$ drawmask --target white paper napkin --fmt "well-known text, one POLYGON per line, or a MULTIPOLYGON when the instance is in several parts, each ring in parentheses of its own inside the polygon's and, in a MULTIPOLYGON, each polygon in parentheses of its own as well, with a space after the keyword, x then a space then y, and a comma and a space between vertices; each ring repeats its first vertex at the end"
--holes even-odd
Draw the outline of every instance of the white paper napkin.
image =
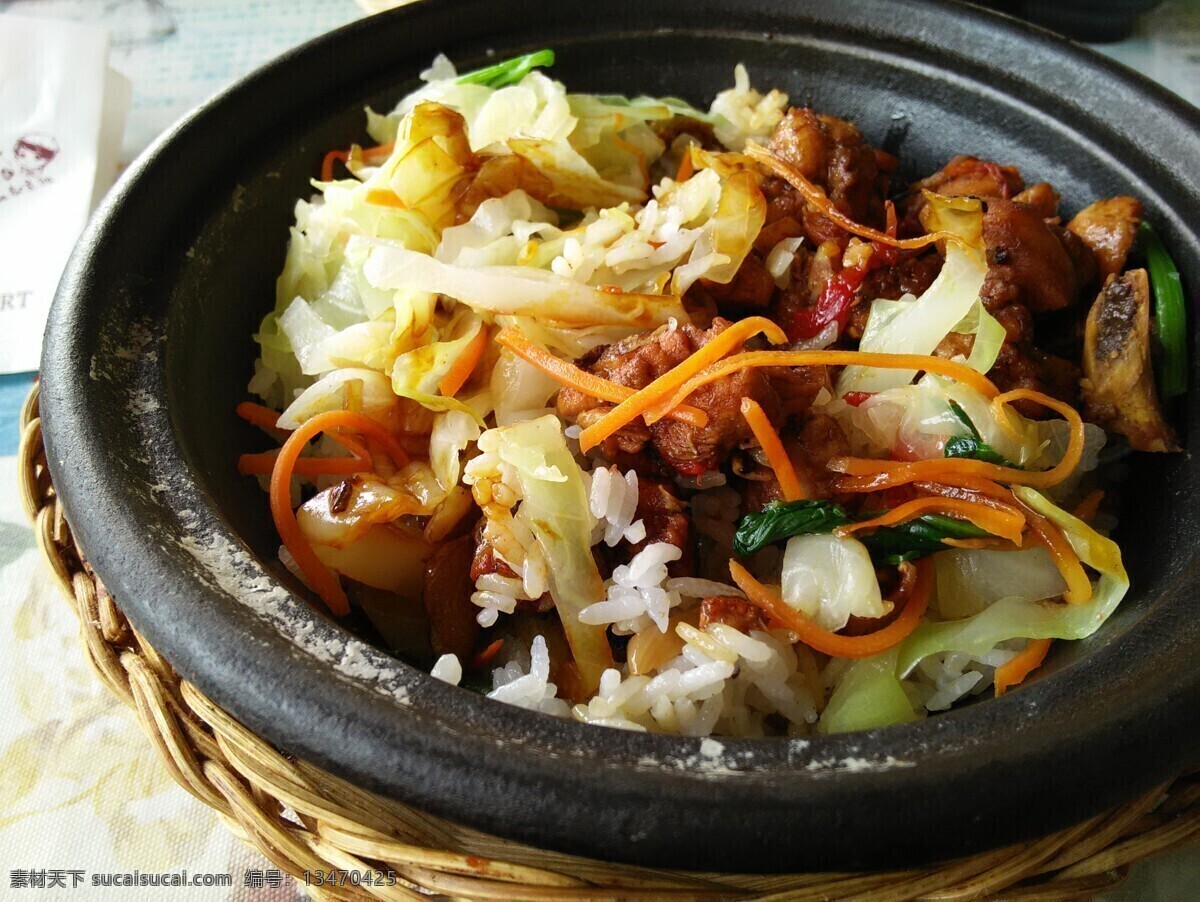
POLYGON ((0 16, 0 374, 37 369, 46 316, 64 264, 90 212, 113 181, 131 95, 130 83, 108 67, 109 38, 105 29, 59 20, 25 18, 9 14, 0 16))

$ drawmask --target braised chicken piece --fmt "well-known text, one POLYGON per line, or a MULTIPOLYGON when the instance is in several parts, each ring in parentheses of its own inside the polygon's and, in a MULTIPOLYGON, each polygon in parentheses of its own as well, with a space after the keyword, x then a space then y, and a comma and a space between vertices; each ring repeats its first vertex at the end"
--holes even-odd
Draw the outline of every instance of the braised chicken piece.
POLYGON ((1092 252, 1102 279, 1124 270, 1127 257, 1134 243, 1142 219, 1142 204, 1136 199, 1125 195, 1098 201, 1079 212, 1067 225, 1067 230, 1081 240, 1092 252))
POLYGON ((1024 188, 1024 182, 1016 167, 1004 166, 972 156, 959 155, 952 158, 942 170, 911 185, 912 203, 923 204, 920 192, 925 189, 948 197, 970 197, 1012 199, 1024 188))
POLYGON ((1150 340, 1150 289, 1146 270, 1136 269, 1119 276, 1110 275, 1089 313, 1085 331, 1083 365, 1085 375, 1081 385, 1084 403, 1084 418, 1125 436, 1132 448, 1142 451, 1163 452, 1179 450, 1176 439, 1160 408, 1151 363, 1150 340))
POLYGON ((646 539, 630 548, 631 557, 651 544, 664 542, 677 546, 683 554, 679 560, 667 563, 668 572, 671 577, 680 577, 692 575, 694 571, 694 556, 688 505, 674 493, 672 485, 663 480, 656 479, 639 474, 638 483, 638 502, 635 518, 643 520, 646 530, 646 539))
POLYGON ((987 200, 983 220, 983 237, 987 253, 988 273, 981 295, 989 311, 1014 303, 1023 303, 1036 313, 1062 309, 1075 303, 1079 294, 1080 282, 1075 264, 1059 236, 1034 207, 1012 201, 996 198, 987 200))
POLYGON ((776 293, 771 306, 770 317, 783 328, 790 338, 807 338, 820 331, 820 327, 808 325, 814 316, 820 298, 831 281, 841 270, 842 246, 833 240, 823 242, 812 250, 802 246, 795 253, 791 270, 791 280, 788 287, 776 293))
POLYGON ((774 279, 766 268, 763 258, 756 252, 751 250, 728 285, 701 279, 694 288, 703 292, 713 303, 716 310, 723 316, 740 317, 763 312, 769 305, 777 289, 774 279))
MULTIPOLYGON (((848 456, 853 452, 840 424, 831 416, 818 413, 805 417, 797 435, 788 436, 783 439, 785 449, 803 484, 810 488, 812 499, 828 499, 836 496, 837 476, 828 469, 828 463, 833 457, 848 456)), ((770 468, 763 465, 743 474, 745 480, 743 494, 743 513, 757 512, 771 502, 783 500, 783 494, 778 480, 770 468)))
POLYGON ((745 634, 749 634, 753 630, 762 631, 766 629, 766 624, 761 610, 743 598, 735 596, 715 596, 702 600, 699 627, 704 631, 711 623, 720 623, 734 628, 745 634))
POLYGON ((463 660, 472 654, 480 628, 475 618, 479 609, 470 601, 474 589, 473 560, 475 552, 471 536, 463 535, 439 545, 426 564, 422 601, 429 620, 431 645, 435 654, 456 654, 463 660))
POLYGON ((1021 191, 1012 198, 1015 202, 1023 204, 1033 209, 1044 219, 1054 219, 1058 217, 1059 194, 1048 183, 1042 182, 1031 186, 1021 191))
MULTIPOLYGON (((769 145, 772 152, 796 166, 808 180, 821 187, 840 210, 858 222, 882 228, 890 173, 895 169, 896 161, 890 155, 870 147, 854 125, 838 118, 819 114, 808 108, 792 108, 777 127, 769 145)), ((766 178, 761 188, 768 201, 767 223, 789 217, 802 224, 807 238, 814 247, 827 239, 845 242, 848 236, 824 216, 808 208, 802 197, 782 179, 766 178)))
MULTIPOLYGON (((755 399, 772 418, 778 413, 779 399, 768 373, 761 369, 744 369, 702 387, 691 396, 688 403, 708 413, 709 421, 702 429, 665 417, 648 428, 639 418, 606 441, 601 449, 611 460, 617 453, 634 453, 649 442, 661 458, 677 472, 694 476, 720 467, 733 449, 752 434, 739 409, 744 397, 755 399)), ((639 390, 672 369, 731 324, 718 317, 707 331, 692 325, 663 328, 593 350, 579 361, 580 366, 611 381, 639 390)), ((612 405, 565 386, 557 395, 558 415, 587 427, 608 413, 612 405)))

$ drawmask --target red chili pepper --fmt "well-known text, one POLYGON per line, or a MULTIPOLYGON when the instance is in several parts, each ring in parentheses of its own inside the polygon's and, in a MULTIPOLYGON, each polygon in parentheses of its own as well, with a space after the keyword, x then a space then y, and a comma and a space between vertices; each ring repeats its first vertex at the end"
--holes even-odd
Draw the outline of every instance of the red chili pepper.
POLYGON ((867 267, 856 267, 843 270, 827 282, 813 307, 800 310, 794 314, 786 331, 790 340, 804 340, 816 337, 830 322, 837 322, 839 331, 846 325, 858 289, 866 275, 867 267))
POLYGON ((854 407, 858 407, 875 393, 872 392, 853 391, 851 392, 846 392, 842 397, 845 402, 854 407))
MULTIPOLYGON (((837 322, 839 333, 845 326, 854 303, 857 292, 868 273, 886 266, 893 266, 902 259, 903 249, 872 241, 872 252, 863 265, 844 269, 826 283, 814 306, 796 312, 785 330, 790 340, 806 340, 815 337, 831 322, 837 322)), ((886 232, 895 238, 898 225, 893 204, 888 200, 886 232)))
POLYGON ((673 464, 674 469, 683 475, 690 476, 698 476, 706 472, 709 469, 702 461, 696 460, 689 463, 679 464, 673 464))

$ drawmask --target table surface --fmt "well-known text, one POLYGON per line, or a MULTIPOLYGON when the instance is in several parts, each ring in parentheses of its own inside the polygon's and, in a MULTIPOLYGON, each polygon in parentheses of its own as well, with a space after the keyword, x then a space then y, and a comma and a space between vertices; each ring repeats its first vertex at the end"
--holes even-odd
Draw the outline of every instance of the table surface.
MULTIPOLYGON (((212 812, 176 786, 159 763, 131 713, 105 691, 91 674, 77 645, 77 624, 45 573, 17 497, 17 420, 34 375, 0 376, 0 623, 11 638, 0 664, 0 884, 9 891, 49 884, 41 893, 125 897, 128 890, 92 886, 99 875, 165 872, 230 875, 230 887, 173 889, 171 899, 251 899, 262 902, 304 897, 302 891, 258 854, 234 839, 212 812)), ((13 13, 101 22, 113 31, 112 65, 133 81, 134 98, 121 155, 126 164, 176 118, 232 80, 294 45, 361 16, 353 0, 167 0, 0 0, 0 14, 13 13)), ((1142 21, 1132 39, 1097 48, 1167 86, 1200 106, 1200 0, 1170 0, 1142 21)), ((1113 899, 1200 898, 1200 849, 1191 848, 1141 863, 1113 899)))

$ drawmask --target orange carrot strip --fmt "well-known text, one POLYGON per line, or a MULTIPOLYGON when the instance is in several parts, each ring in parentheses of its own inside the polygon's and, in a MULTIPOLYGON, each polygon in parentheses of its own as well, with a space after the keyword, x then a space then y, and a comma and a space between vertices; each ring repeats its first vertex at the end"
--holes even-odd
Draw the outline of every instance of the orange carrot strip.
POLYGON ((1051 646, 1052 639, 1029 639, 1024 649, 1013 658, 996 668, 994 676, 994 689, 996 697, 1002 695, 1010 688, 1023 682, 1025 678, 1042 664, 1051 646))
MULTIPOLYGON (((368 472, 373 468, 369 456, 336 458, 324 457, 299 457, 293 468, 293 475, 305 476, 350 474, 368 472)), ((249 453, 240 455, 238 463, 238 472, 244 475, 268 475, 272 473, 278 457, 278 450, 257 453, 249 453)))
POLYGON ((1092 597, 1093 587, 1078 555, 1061 531, 1054 523, 1026 506, 1022 505, 1026 513, 1030 531, 1034 538, 1047 549, 1068 588, 1063 594, 1063 600, 1070 604, 1081 604, 1086 602, 1092 597))
POLYGON ((372 460, 372 455, 367 446, 341 430, 337 430, 329 433, 332 438, 344 447, 354 456, 369 462, 372 460))
POLYGON ((990 398, 999 394, 999 389, 984 375, 966 365, 940 357, 904 354, 889 354, 843 350, 803 350, 797 351, 767 350, 743 352, 733 355, 706 368, 690 378, 666 401, 660 404, 655 412, 673 410, 698 388, 745 368, 759 367, 828 365, 833 366, 859 365, 882 368, 918 370, 949 377, 968 385, 990 398))
POLYGON ((1005 406, 1017 400, 1030 400, 1057 413, 1065 419, 1070 428, 1070 438, 1062 459, 1053 469, 1041 472, 1044 477, 1054 473, 1053 481, 1026 484, 1043 487, 1049 487, 1064 481, 1075 469, 1081 460, 1086 438, 1084 424, 1080 415, 1071 405, 1040 392, 1029 389, 1014 389, 1001 394, 992 400, 993 414, 997 420, 1003 423, 1008 421, 1005 406))
POLYGON ((386 160, 391 154, 395 147, 395 141, 362 149, 361 153, 363 158, 369 162, 382 161, 386 160))
POLYGON ((481 325, 478 331, 439 382, 438 388, 441 395, 447 397, 453 397, 463 386, 469 378, 481 359, 488 344, 488 329, 486 325, 481 325))
POLYGON ((1006 417, 1004 405, 1020 399, 1032 400, 1063 415, 1072 430, 1062 461, 1047 471, 1026 471, 966 458, 944 458, 907 462, 841 457, 831 459, 828 465, 831 470, 856 477, 873 477, 886 474, 886 479, 861 483, 875 489, 891 487, 915 481, 947 482, 956 477, 966 477, 1040 488, 1046 488, 1059 484, 1073 472, 1081 458, 1085 440, 1084 425, 1078 413, 1069 405, 1038 392, 1026 389, 1017 389, 996 396, 992 402, 994 412, 1006 417))
POLYGON ((637 417, 644 414, 654 405, 698 373, 739 347, 748 339, 761 332, 774 344, 786 342, 786 335, 778 325, 765 317, 753 316, 738 321, 721 332, 679 364, 619 404, 601 419, 584 430, 580 436, 580 448, 585 452, 616 432, 637 417))
POLYGON ((1104 490, 1096 489, 1089 493, 1077 506, 1072 514, 1079 519, 1089 523, 1094 520, 1105 495, 1104 490))
POLYGON ((898 644, 910 635, 920 623, 926 611, 933 579, 933 567, 927 558, 913 563, 917 570, 917 581, 913 591, 902 612, 888 625, 872 633, 858 636, 846 636, 831 632, 820 627, 786 603, 774 588, 763 585, 735 560, 731 559, 729 565, 732 578, 746 595, 748 600, 797 635, 801 642, 813 649, 835 657, 850 658, 865 658, 882 652, 898 644))
POLYGON ((303 451, 310 440, 325 431, 341 427, 354 429, 369 436, 383 446, 398 466, 406 464, 409 458, 393 437, 381 425, 362 414, 339 410, 318 414, 305 422, 289 436, 279 451, 271 474, 270 491, 270 507, 277 531, 283 543, 312 587, 335 615, 343 616, 349 612, 349 603, 336 575, 322 563, 303 534, 291 504, 291 479, 303 451))
POLYGON ((264 405, 252 402, 245 401, 238 404, 234 411, 239 417, 254 425, 264 429, 273 430, 279 429, 278 424, 280 413, 264 405))
POLYGON ((1006 509, 968 500, 935 496, 919 498, 899 505, 876 517, 838 527, 833 531, 840 536, 848 536, 860 531, 899 524, 931 512, 967 520, 985 531, 1010 541, 1019 546, 1027 520, 1018 509, 1004 506, 1006 509))
POLYGON ((812 496, 812 492, 803 486, 793 465, 777 433, 760 405, 750 397, 744 397, 741 402, 741 411, 768 460, 779 483, 785 501, 789 502, 804 499, 812 496))
MULTIPOLYGON (((634 390, 583 370, 567 361, 557 357, 544 348, 531 342, 513 328, 505 327, 497 335, 495 341, 558 381, 592 397, 618 404, 634 394, 634 390)), ((670 413, 670 417, 701 429, 707 424, 708 418, 706 413, 688 405, 681 405, 670 413)))
MULTIPOLYGON (((915 487, 921 490, 947 497, 968 497, 968 500, 976 500, 982 503, 988 503, 987 499, 1004 503, 1009 507, 1016 506, 1016 500, 1011 491, 991 480, 966 476, 949 483, 916 483, 915 487), (962 492, 969 492, 971 496, 964 496, 962 492)), ((857 491, 857 489, 848 489, 848 491, 857 491)))
POLYGON ((504 638, 496 639, 484 649, 472 657, 470 661, 471 668, 476 670, 481 669, 491 661, 501 649, 504 643, 504 638))
MULTIPOLYGON (((260 404, 249 402, 240 402, 236 409, 238 416, 252 424, 271 431, 284 432, 290 431, 278 426, 278 420, 280 413, 260 404)), ((371 456, 365 446, 352 437, 338 431, 331 434, 334 439, 354 455, 359 458, 369 460, 371 456)))
POLYGON ((394 148, 394 141, 363 149, 359 149, 356 144, 349 151, 337 150, 331 150, 323 158, 320 175, 320 181, 329 182, 334 180, 333 170, 335 161, 340 161, 344 164, 348 164, 355 156, 357 152, 363 160, 371 162, 384 160, 389 156, 394 148))
POLYGON ((890 246, 905 249, 918 249, 942 240, 951 241, 965 247, 971 246, 961 236, 950 232, 936 232, 908 239, 899 239, 894 236, 856 222, 841 212, 827 196, 824 190, 809 181, 797 167, 761 146, 752 143, 745 146, 744 155, 761 164, 795 188, 811 206, 816 208, 820 213, 850 233, 866 239, 890 246))
POLYGON ((333 170, 335 161, 341 161, 344 165, 348 160, 350 155, 350 151, 335 150, 331 150, 323 158, 320 174, 320 180, 323 182, 330 182, 334 180, 333 175, 333 170))

